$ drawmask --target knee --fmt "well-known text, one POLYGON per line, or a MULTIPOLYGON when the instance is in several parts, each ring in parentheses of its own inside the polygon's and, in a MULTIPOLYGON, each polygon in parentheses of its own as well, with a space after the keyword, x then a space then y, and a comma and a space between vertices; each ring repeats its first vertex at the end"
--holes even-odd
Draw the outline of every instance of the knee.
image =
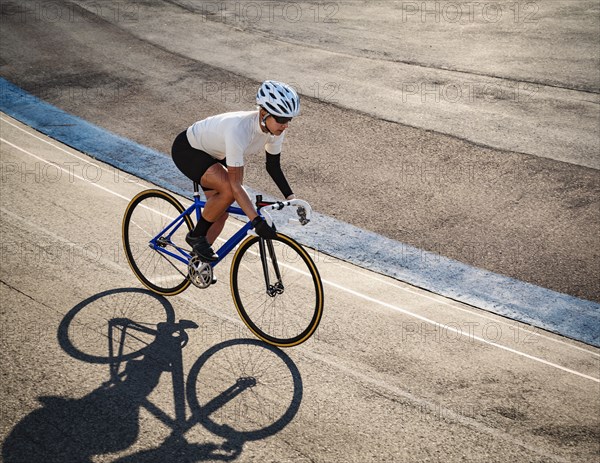
POLYGON ((224 184, 217 192, 221 200, 221 201, 226 202, 229 204, 233 203, 235 199, 233 193, 232 189, 228 183, 224 184))

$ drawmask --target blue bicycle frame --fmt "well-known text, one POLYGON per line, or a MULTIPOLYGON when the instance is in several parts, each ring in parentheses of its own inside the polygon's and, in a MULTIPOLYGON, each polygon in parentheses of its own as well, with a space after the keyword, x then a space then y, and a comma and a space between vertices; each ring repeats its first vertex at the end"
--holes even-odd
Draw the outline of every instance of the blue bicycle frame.
MULTIPOLYGON (((191 255, 171 241, 171 237, 183 224, 185 220, 185 216, 190 215, 196 210, 196 220, 199 221, 201 217, 201 209, 205 206, 206 202, 201 200, 196 182, 194 185, 194 203, 190 206, 153 238, 149 242, 149 246, 156 251, 172 257, 187 265, 192 257, 191 255), (167 244, 172 246, 176 249, 178 253, 173 252, 165 248, 167 244)), ((244 226, 223 244, 219 249, 218 255, 219 257, 216 262, 210 263, 213 267, 222 260, 244 239, 248 232, 252 227, 251 223, 247 222, 244 226)), ((245 216, 244 211, 238 207, 231 206, 225 211, 231 214, 245 216)))

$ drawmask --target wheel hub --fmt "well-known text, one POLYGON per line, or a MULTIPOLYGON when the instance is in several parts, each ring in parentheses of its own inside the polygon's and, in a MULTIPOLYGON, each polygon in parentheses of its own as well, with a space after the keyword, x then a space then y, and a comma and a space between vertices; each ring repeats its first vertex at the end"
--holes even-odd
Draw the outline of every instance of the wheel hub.
POLYGON ((272 285, 269 285, 269 287, 267 290, 267 294, 271 297, 275 297, 275 296, 283 293, 284 291, 284 287, 282 283, 278 282, 272 285))

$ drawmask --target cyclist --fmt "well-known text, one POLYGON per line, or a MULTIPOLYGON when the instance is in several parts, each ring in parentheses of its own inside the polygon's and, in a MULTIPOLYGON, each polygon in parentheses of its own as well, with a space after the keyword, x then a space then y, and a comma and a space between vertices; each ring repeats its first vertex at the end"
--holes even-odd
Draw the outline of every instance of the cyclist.
POLYGON ((218 258, 211 246, 221 232, 228 216, 226 209, 235 201, 249 218, 258 235, 264 238, 275 238, 275 231, 258 214, 250 198, 242 185, 243 181, 245 157, 259 154, 264 149, 266 153, 266 169, 286 199, 296 198, 280 166, 281 148, 289 122, 300 113, 299 96, 293 88, 281 82, 267 80, 261 84, 256 96, 257 110, 225 113, 196 122, 176 137, 172 147, 173 162, 187 177, 201 185, 207 199, 201 218, 194 228, 186 237, 187 242, 202 261, 214 263, 218 258))

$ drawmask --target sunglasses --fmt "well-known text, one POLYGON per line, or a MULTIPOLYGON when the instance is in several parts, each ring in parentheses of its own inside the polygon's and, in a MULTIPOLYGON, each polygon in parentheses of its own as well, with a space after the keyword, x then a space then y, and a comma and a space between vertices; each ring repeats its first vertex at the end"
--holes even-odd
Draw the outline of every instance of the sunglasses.
POLYGON ((292 118, 281 117, 272 115, 272 116, 278 124, 282 124, 281 125, 289 123, 292 119, 292 118))

